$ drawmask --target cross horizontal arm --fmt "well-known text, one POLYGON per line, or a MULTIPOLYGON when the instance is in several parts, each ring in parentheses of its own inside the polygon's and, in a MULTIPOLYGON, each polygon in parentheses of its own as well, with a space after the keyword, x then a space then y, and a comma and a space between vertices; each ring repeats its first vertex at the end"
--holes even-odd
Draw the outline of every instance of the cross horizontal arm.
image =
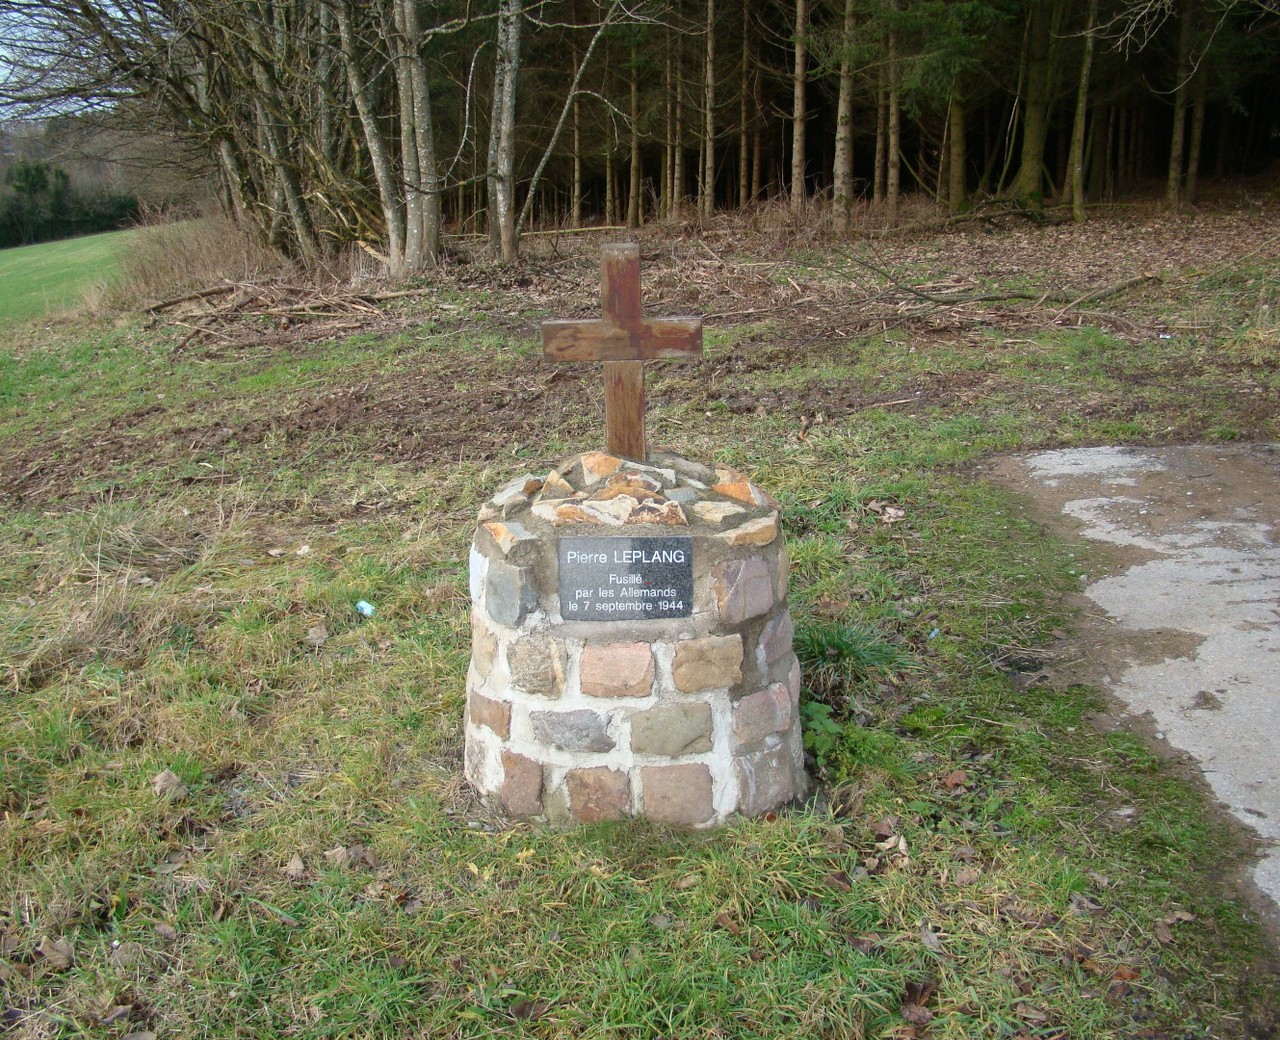
POLYGON ((667 317, 647 319, 626 325, 599 319, 575 320, 549 320, 542 323, 544 354, 550 361, 605 361, 644 360, 698 355, 702 354, 702 321, 695 317, 667 317))

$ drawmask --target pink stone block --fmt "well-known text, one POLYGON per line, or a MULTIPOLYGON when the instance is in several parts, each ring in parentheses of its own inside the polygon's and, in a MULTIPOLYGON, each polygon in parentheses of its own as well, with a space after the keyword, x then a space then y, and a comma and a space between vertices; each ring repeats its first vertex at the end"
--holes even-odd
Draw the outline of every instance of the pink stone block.
POLYGON ((644 767, 640 771, 645 816, 649 819, 681 826, 694 826, 708 822, 714 814, 712 795, 712 778, 709 768, 703 764, 678 764, 665 766, 644 767))
POLYGON ((621 771, 605 767, 572 769, 566 776, 566 788, 569 794, 571 815, 576 822, 589 823, 619 819, 630 812, 630 786, 627 774, 621 771))
POLYGON ((765 689, 744 697, 735 705, 733 715, 733 731, 736 750, 756 743, 771 734, 782 732, 790 726, 792 717, 792 707, 790 693, 786 686, 780 683, 775 683, 765 689))
POLYGON ((471 725, 483 725, 494 731, 501 739, 506 739, 510 736, 511 706, 509 702, 498 701, 484 696, 472 690, 468 702, 468 712, 471 725))
POLYGON ((634 698, 650 696, 655 675, 655 666, 651 644, 640 642, 627 643, 593 644, 583 648, 580 665, 580 685, 584 695, 603 698, 634 698))
POLYGON ((723 561, 712 568, 713 588, 721 618, 725 624, 736 625, 749 618, 766 613, 774 603, 773 577, 765 558, 754 556, 744 559, 723 561))
POLYGON ((728 689, 742 681, 743 646, 741 636, 736 633, 729 636, 714 636, 679 641, 676 645, 673 663, 673 679, 677 689, 685 693, 692 693, 707 689, 728 689))
POLYGON ((784 744, 776 748, 741 757, 735 760, 734 773, 738 788, 737 811, 746 816, 754 816, 778 807, 798 797, 797 767, 788 747, 784 744))
POLYGON ((542 812, 542 798, 543 780, 542 767, 538 762, 512 751, 503 751, 504 780, 499 798, 509 813, 520 816, 535 816, 542 812))
POLYGON ((789 610, 784 609, 767 624, 760 638, 760 645, 763 652, 766 665, 772 664, 791 652, 794 638, 793 626, 789 610))

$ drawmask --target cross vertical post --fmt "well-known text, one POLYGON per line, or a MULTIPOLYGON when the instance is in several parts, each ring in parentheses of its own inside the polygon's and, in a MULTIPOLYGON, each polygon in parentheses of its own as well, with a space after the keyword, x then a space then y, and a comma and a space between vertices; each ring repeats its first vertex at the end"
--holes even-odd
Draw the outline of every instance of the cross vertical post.
POLYGON ((647 457, 645 426, 644 363, 646 359, 702 355, 702 319, 685 317, 645 319, 642 315, 638 244, 629 243, 602 246, 601 319, 584 320, 555 320, 542 323, 544 354, 551 361, 598 360, 604 362, 606 449, 612 455, 643 462, 647 457))
MULTIPOLYGON (((607 360, 603 363, 605 383, 605 422, 606 450, 610 455, 641 461, 647 460, 643 360, 607 360)), ((601 310, 605 321, 624 325, 640 321, 642 312, 638 248, 620 248, 607 246, 602 249, 601 310)))

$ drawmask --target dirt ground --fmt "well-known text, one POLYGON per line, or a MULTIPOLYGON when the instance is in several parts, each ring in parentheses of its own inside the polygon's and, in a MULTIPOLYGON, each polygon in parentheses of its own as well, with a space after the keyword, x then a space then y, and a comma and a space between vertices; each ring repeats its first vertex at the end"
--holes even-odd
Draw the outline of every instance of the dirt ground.
MULTIPOLYGON (((1119 419, 1136 409, 1168 408, 1169 441, 1194 438, 1181 405, 1158 401, 1160 386, 1212 376, 1212 394, 1230 401, 1239 438, 1257 439, 1280 410, 1280 393, 1257 382, 1247 361, 1221 365, 1208 354, 1186 360, 1180 368, 1131 377, 1125 394, 1089 398, 980 370, 925 372, 883 393, 818 376, 804 385, 760 392, 744 389, 742 377, 802 363, 817 368, 827 359, 848 363, 850 338, 897 330, 921 350, 990 351, 990 331, 1028 339, 1048 328, 1089 324, 1136 344, 1212 326, 1216 316, 1174 304, 1182 325, 1171 323, 1167 304, 1207 271, 1280 257, 1280 217, 1258 207, 1180 217, 1105 214, 1086 225, 1039 226, 1013 216, 861 243, 840 249, 732 225, 707 228, 698 236, 642 234, 644 293, 649 314, 703 313, 709 330, 762 322, 764 329, 724 353, 696 362, 664 363, 652 379, 651 401, 788 417, 800 427, 886 406, 907 414, 938 408, 958 411, 993 394, 1036 394, 1035 408, 1048 420, 1067 409, 1119 419), (1129 282, 1130 289, 1102 299, 1088 298, 1129 282), (743 260, 745 234, 754 258, 743 260)), ((337 381, 224 400, 209 379, 210 405, 197 414, 159 402, 102 419, 54 414, 45 435, 0 447, 0 498, 21 506, 75 495, 78 484, 112 470, 158 469, 217 456, 230 444, 244 452, 271 440, 281 460, 296 462, 342 441, 356 444, 364 457, 427 466, 465 460, 489 461, 519 445, 540 444, 596 423, 601 400, 598 373, 586 366, 555 366, 538 357, 446 349, 399 368, 393 375, 358 364, 337 381)), ((576 317, 598 313, 595 243, 541 244, 531 238, 522 267, 503 270, 456 255, 431 284, 409 299, 343 316, 341 331, 388 335, 420 328, 460 340, 499 332, 534 345, 542 316, 576 317)), ((199 300, 155 319, 137 335, 150 349, 191 367, 198 386, 202 367, 233 362, 247 372, 291 358, 316 357, 335 328, 323 321, 271 323, 249 312, 218 313, 199 300), (212 329, 203 339, 187 332, 194 327, 212 329)))

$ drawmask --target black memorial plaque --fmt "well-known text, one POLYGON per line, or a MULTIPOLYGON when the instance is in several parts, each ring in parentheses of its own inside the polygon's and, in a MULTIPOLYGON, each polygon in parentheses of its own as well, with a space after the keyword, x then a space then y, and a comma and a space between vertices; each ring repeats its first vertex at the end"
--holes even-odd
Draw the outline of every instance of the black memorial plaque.
POLYGON ((560 611, 564 620, 610 621, 690 617, 692 612, 693 585, 692 572, 693 538, 687 537, 561 537, 558 542, 560 611))

